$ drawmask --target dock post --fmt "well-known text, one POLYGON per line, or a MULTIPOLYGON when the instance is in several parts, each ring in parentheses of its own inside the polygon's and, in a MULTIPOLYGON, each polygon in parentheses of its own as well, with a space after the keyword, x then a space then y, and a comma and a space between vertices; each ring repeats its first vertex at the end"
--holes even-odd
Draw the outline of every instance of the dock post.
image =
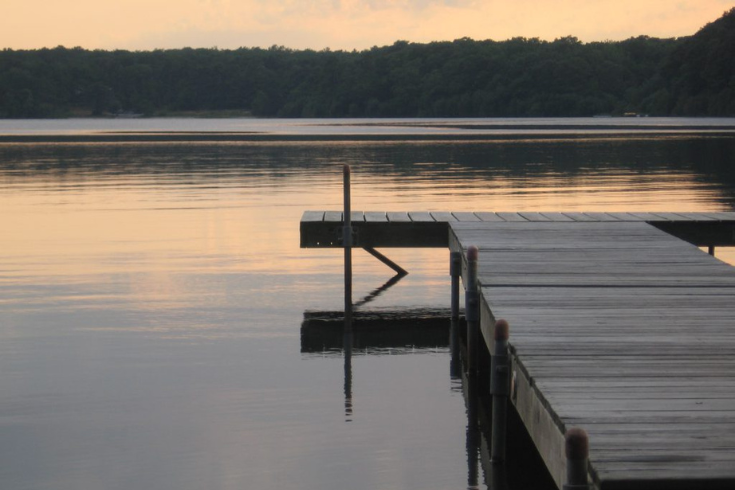
POLYGON ((494 332, 494 340, 495 348, 491 359, 490 390, 492 397, 491 462, 496 463, 504 462, 506 455, 507 403, 510 390, 508 349, 509 326, 507 321, 500 319, 495 323, 494 332))
POLYGON ((477 246, 469 246, 467 254, 467 284, 465 284, 465 314, 467 325, 467 341, 468 373, 474 375, 478 372, 479 343, 480 339, 479 330, 479 296, 477 274, 477 265, 479 252, 477 246))
POLYGON ((563 490, 589 490, 588 480, 587 476, 588 470, 588 459, 589 445, 587 432, 580 428, 570 428, 565 435, 565 450, 567 462, 566 466, 567 472, 567 483, 563 485, 563 490))
POLYGON ((345 164, 343 168, 344 205, 343 220, 343 236, 344 258, 344 312, 346 321, 350 323, 352 316, 352 235, 351 216, 351 181, 350 183, 351 170, 349 165, 345 164))
POLYGON ((460 308, 459 303, 459 282, 461 274, 461 252, 450 252, 450 265, 451 287, 451 319, 455 320, 459 319, 460 308))
POLYGON ((709 255, 714 256, 715 256, 715 246, 711 245, 709 246, 708 247, 708 251, 709 255))

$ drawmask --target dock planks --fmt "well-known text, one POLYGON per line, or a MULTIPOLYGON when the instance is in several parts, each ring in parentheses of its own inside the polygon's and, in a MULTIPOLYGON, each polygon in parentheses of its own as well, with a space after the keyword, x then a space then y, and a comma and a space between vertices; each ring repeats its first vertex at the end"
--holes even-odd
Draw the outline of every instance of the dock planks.
MULTIPOLYGON (((507 318, 511 324, 511 346, 515 386, 513 402, 559 487, 565 480, 564 431, 573 426, 585 428, 590 438, 590 474, 598 489, 637 488, 733 488, 735 481, 735 384, 735 269, 696 248, 642 221, 452 223, 451 249, 465 251, 470 244, 480 249, 478 278, 482 286, 483 310, 481 325, 485 339, 492 339, 491 331, 495 318, 507 318)), ((486 340, 491 353, 494 346, 486 340)))

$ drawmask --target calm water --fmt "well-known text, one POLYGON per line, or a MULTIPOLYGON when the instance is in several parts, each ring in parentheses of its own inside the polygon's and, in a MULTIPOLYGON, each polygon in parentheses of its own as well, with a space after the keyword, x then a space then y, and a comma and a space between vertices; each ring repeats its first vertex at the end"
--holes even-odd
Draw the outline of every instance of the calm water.
MULTIPOLYGON (((342 163, 353 164, 353 208, 366 210, 717 211, 735 209, 735 138, 702 134, 615 138, 462 142, 165 143, 0 145, 0 440, 0 482, 8 489, 205 489, 282 488, 317 489, 438 489, 467 487, 476 457, 467 454, 467 417, 461 382, 450 374, 451 357, 448 345, 370 346, 370 340, 353 352, 349 373, 338 345, 329 351, 305 347, 301 334, 302 321, 314 312, 339 311, 343 305, 340 250, 300 250, 298 220, 305 209, 340 209, 342 163)), ((386 253, 411 273, 363 308, 369 311, 408 311, 448 307, 447 251, 441 250, 391 250, 386 253)), ((355 300, 370 294, 392 276, 391 271, 368 255, 355 252, 355 300)), ((0 133, 28 124, 24 131, 54 132, 46 126, 2 121, 0 133)), ((718 249, 718 256, 735 264, 734 253, 718 249)), ((488 476, 479 471, 480 488, 488 476)))

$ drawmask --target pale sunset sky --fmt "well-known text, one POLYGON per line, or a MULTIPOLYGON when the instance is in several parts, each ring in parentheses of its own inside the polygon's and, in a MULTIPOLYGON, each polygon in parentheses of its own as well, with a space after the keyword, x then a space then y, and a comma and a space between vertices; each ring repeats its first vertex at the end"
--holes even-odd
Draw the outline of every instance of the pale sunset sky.
POLYGON ((537 37, 548 40, 572 34, 583 41, 620 40, 644 34, 655 37, 674 37, 691 35, 704 25, 715 20, 735 4, 735 0, 2 0, 0 23, 0 48, 27 49, 59 46, 104 49, 149 50, 159 48, 204 47, 229 48, 280 45, 297 49, 362 49, 390 44, 397 40, 424 42, 462 38, 503 40, 513 37, 537 37))

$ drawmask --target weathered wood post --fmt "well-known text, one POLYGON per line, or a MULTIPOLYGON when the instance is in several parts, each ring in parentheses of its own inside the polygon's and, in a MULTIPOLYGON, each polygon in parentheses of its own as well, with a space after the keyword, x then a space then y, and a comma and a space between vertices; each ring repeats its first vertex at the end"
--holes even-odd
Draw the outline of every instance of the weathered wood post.
POLYGON ((451 287, 451 319, 455 320, 459 319, 460 312, 459 283, 461 275, 461 252, 450 252, 450 265, 451 287))
POLYGON ((344 258, 344 302, 345 318, 348 323, 351 322, 352 314, 352 239, 351 212, 351 184, 350 180, 351 174, 351 170, 349 165, 345 164, 343 168, 344 209, 343 214, 343 236, 344 258))
POLYGON ((495 348, 491 358, 490 391, 492 398, 491 461, 495 463, 504 462, 506 455, 507 403, 510 391, 508 345, 509 326, 507 321, 500 319, 495 323, 494 332, 494 340, 495 348))
POLYGON ((477 265, 479 252, 477 246, 469 246, 467 253, 467 282, 465 285, 465 315, 467 326, 468 374, 475 375, 478 369, 479 347, 479 318, 480 314, 479 307, 479 297, 477 273, 477 265))
POLYGON ((588 459, 589 445, 587 432, 580 428, 570 428, 565 435, 565 450, 567 462, 566 466, 567 472, 567 482, 563 486, 563 490, 589 490, 588 480, 587 476, 588 470, 588 459))
POLYGON ((709 246, 708 247, 708 251, 709 255, 714 256, 715 256, 715 246, 711 245, 709 246))

